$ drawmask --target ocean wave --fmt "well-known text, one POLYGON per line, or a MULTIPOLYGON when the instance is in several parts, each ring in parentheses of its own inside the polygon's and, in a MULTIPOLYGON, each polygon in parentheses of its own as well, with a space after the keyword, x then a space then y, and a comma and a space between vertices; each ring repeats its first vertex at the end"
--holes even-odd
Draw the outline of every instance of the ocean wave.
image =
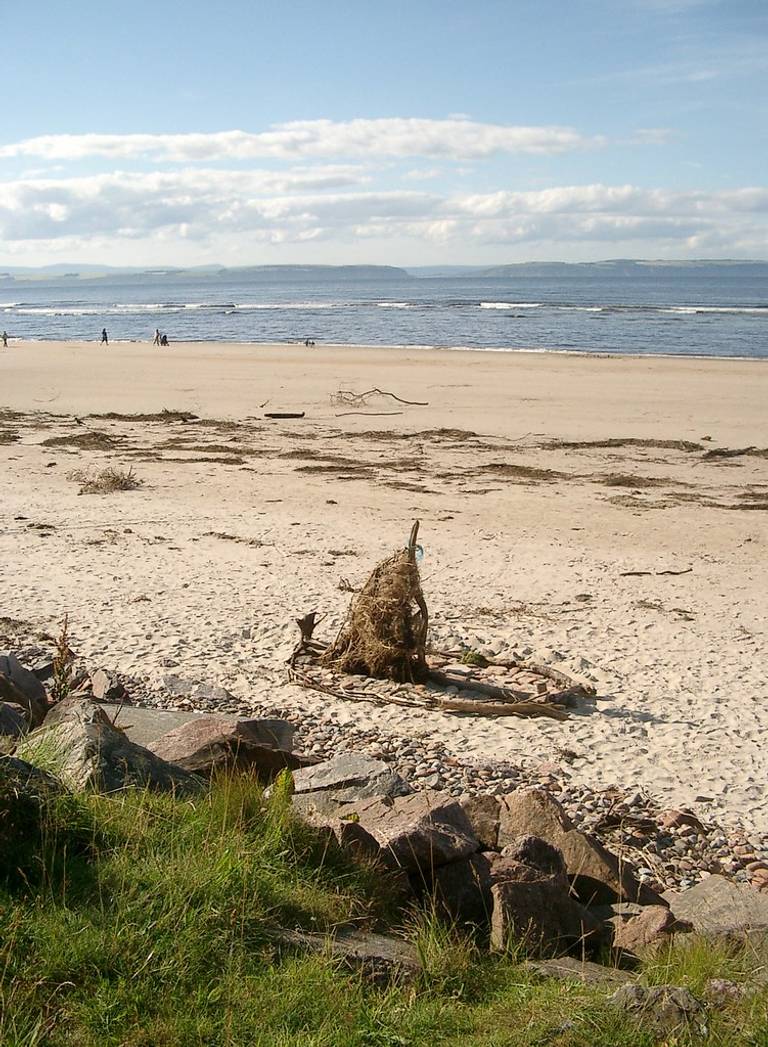
POLYGON ((382 301, 375 304, 380 308, 403 309, 411 309, 416 308, 416 303, 382 301))
POLYGON ((743 314, 760 315, 768 317, 768 307, 763 306, 759 307, 713 306, 677 306, 675 307, 660 308, 659 311, 664 313, 688 315, 707 314, 743 314))
POLYGON ((285 303, 240 303, 230 307, 241 311, 266 310, 325 310, 334 309, 345 306, 349 307, 355 303, 327 302, 287 302, 285 303))
POLYGON ((532 309, 541 307, 542 303, 537 302, 533 303, 523 302, 486 302, 484 301, 479 303, 481 309, 532 309))

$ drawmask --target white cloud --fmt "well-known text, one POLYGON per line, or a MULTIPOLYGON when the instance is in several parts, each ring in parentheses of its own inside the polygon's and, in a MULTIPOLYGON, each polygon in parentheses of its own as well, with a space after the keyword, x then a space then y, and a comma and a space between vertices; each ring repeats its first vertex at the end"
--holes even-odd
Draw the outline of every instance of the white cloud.
POLYGON ((0 158, 34 157, 49 160, 80 160, 90 157, 102 157, 117 160, 149 158, 181 163, 233 160, 318 158, 323 157, 402 157, 419 156, 461 158, 485 157, 497 153, 555 154, 603 145, 605 140, 599 136, 587 137, 569 127, 549 126, 519 126, 483 123, 462 119, 383 118, 337 122, 325 119, 277 124, 265 132, 253 133, 236 130, 208 133, 172 134, 65 134, 41 136, 0 146, 0 158))
POLYGON ((207 246, 247 260, 256 244, 297 245, 326 244, 335 256, 363 240, 378 257, 394 244, 440 245, 460 259, 471 249, 506 245, 547 246, 551 257, 571 255, 575 244, 629 244, 638 256, 665 250, 682 255, 698 252, 768 254, 768 187, 749 187, 720 191, 671 191, 633 186, 596 184, 554 187, 541 190, 449 194, 412 189, 378 191, 366 187, 367 172, 355 167, 331 166, 283 171, 224 171, 208 169, 141 173, 119 172, 75 178, 51 178, 0 183, 0 236, 10 254, 26 245, 30 253, 66 244, 73 258, 86 260, 106 242, 114 253, 121 244, 146 244, 147 262, 156 261, 162 247, 163 261, 203 255, 207 246))

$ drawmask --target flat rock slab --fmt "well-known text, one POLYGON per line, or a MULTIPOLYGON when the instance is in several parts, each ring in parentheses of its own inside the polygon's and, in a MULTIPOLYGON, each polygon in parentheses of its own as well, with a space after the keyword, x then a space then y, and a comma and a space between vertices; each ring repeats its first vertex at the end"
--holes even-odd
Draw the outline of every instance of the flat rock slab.
POLYGON ((706 1035, 706 1011, 703 1004, 685 987, 669 985, 647 987, 636 984, 622 985, 608 1000, 620 1010, 635 1016, 642 1022, 643 1027, 662 1037, 682 1033, 706 1035))
POLYGON ((396 797, 412 792, 411 787, 386 763, 361 753, 350 752, 297 771, 293 774, 294 784, 294 795, 298 797, 324 794, 325 803, 318 805, 327 810, 329 801, 339 805, 347 804, 373 797, 396 797))
POLYGON ((523 965, 524 969, 541 977, 592 985, 618 986, 635 981, 629 972, 572 957, 563 957, 556 959, 534 960, 528 961, 523 965))
POLYGON ((676 919, 690 923, 696 933, 714 936, 740 936, 752 931, 768 931, 768 896, 749 887, 736 884, 719 875, 712 875, 684 892, 667 891, 663 896, 676 919))
POLYGON ((339 930, 332 935, 286 929, 280 929, 270 934, 277 942, 302 950, 328 955, 373 981, 379 983, 413 978, 420 973, 422 967, 417 949, 408 942, 381 935, 351 930, 339 930))
POLYGON ((113 723, 132 741, 147 748, 150 743, 185 723, 203 718, 207 714, 190 712, 136 707, 111 703, 98 703, 113 723))

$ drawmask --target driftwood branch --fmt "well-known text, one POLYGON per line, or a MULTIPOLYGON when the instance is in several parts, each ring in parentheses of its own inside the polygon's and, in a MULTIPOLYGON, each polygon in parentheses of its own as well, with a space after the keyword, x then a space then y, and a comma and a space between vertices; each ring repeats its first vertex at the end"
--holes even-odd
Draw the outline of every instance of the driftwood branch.
POLYGON ((404 399, 389 391, 382 390, 378 388, 374 388, 361 393, 356 393, 350 390, 345 390, 339 389, 336 393, 331 395, 331 402, 340 405, 363 406, 367 406, 368 398, 376 395, 390 397, 399 403, 411 406, 429 406, 428 402, 411 401, 404 399))

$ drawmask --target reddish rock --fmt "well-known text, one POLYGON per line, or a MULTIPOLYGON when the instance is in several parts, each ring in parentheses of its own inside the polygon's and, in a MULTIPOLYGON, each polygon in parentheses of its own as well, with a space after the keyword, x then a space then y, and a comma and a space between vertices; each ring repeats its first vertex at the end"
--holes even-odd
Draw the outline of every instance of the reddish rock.
POLYGON ((404 796, 384 797, 362 801, 344 808, 345 816, 356 815, 358 821, 378 842, 387 860, 422 879, 425 884, 431 884, 433 872, 436 868, 467 857, 479 849, 479 842, 462 807, 451 796, 429 791, 404 796))
POLYGON ((613 946, 615 950, 639 957, 652 953, 668 942, 673 934, 689 932, 692 928, 690 924, 676 919, 668 908, 653 905, 643 907, 641 913, 626 920, 619 917, 614 918, 614 927, 613 946))
POLYGON ((691 812, 683 810, 668 809, 662 812, 658 819, 658 823, 662 828, 671 829, 678 829, 684 826, 690 827, 694 829, 698 832, 706 832, 705 828, 701 821, 691 812))
POLYGON ((230 717, 213 715, 196 717, 149 743, 150 750, 168 762, 194 773, 210 776, 216 770, 250 770, 268 781, 286 767, 292 770, 305 766, 307 760, 279 746, 279 742, 292 739, 293 729, 287 722, 279 720, 240 720, 230 717))
POLYGON ((590 913, 570 897, 567 878, 563 874, 545 873, 508 858, 504 879, 493 884, 491 890, 493 906, 491 926, 491 943, 494 948, 503 950, 521 944, 530 955, 549 957, 560 955, 577 946, 582 953, 591 949, 590 938, 595 940, 601 926, 590 913))
POLYGON ((637 878, 634 866, 611 853, 596 839, 575 829, 559 802, 542 788, 522 788, 500 799, 499 846, 503 848, 522 835, 540 836, 561 851, 574 892, 583 905, 602 905, 624 900, 648 904, 665 904, 659 895, 637 878))

